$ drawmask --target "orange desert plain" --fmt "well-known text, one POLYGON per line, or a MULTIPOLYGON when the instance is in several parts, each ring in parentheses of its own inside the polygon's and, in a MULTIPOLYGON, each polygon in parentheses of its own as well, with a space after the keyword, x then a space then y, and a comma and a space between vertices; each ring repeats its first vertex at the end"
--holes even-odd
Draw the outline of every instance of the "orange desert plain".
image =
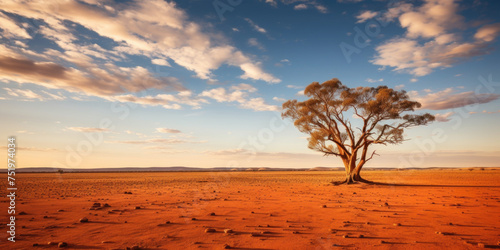
MULTIPOLYGON (((340 171, 305 171, 177 172, 95 173, 17 173, 16 242, 7 241, 8 201, 4 193, 1 204, 3 232, 0 249, 57 249, 60 242, 67 243, 66 249, 359 249, 458 249, 499 248, 500 232, 500 182, 500 169, 451 169, 388 171, 365 171, 362 177, 375 182, 400 185, 362 184, 336 186, 328 183, 333 180, 342 180, 344 173, 340 171), (86 217, 89 222, 81 222, 86 217)), ((1 190, 7 190, 4 182, 1 190)))

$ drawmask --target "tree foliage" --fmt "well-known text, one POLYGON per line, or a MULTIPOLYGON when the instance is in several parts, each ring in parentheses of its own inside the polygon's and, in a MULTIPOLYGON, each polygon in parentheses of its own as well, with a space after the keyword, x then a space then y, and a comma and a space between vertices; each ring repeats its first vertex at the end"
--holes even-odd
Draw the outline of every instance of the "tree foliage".
POLYGON ((346 182, 362 181, 360 172, 365 163, 372 159, 376 155, 375 151, 368 152, 370 146, 377 144, 398 144, 404 141, 404 130, 411 127, 428 124, 436 119, 429 113, 419 115, 410 113, 422 105, 418 102, 410 100, 405 90, 394 90, 386 86, 349 88, 341 83, 338 79, 334 78, 321 84, 314 82, 307 86, 303 94, 310 98, 302 102, 291 100, 283 103, 282 117, 294 119, 294 125, 302 132, 310 135, 308 147, 328 155, 333 155, 342 158, 346 171, 346 182), (361 119, 361 126, 353 127, 350 120, 352 116, 361 119))

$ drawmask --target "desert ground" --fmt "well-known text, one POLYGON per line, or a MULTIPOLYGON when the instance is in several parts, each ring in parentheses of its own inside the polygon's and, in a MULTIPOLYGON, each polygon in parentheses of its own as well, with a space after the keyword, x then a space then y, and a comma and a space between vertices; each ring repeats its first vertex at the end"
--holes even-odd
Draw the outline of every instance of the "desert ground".
MULTIPOLYGON (((67 249, 337 249, 452 249, 499 248, 500 232, 500 170, 455 169, 444 170, 365 171, 363 177, 373 181, 397 185, 377 185, 361 184, 336 186, 328 183, 333 180, 342 180, 344 173, 334 171, 264 172, 114 173, 17 173, 16 243, 7 242, 6 225, 8 221, 6 195, 2 195, 1 212, 2 235, 0 249, 56 249, 60 242, 67 242, 67 249), (79 222, 86 217, 89 222, 79 222)), ((5 181, 0 188, 6 190, 5 181)))

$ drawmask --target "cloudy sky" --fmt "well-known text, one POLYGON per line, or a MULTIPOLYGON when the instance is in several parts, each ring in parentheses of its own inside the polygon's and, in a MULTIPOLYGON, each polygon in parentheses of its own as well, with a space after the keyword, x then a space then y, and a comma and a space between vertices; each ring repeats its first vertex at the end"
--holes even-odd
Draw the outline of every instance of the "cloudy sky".
MULTIPOLYGON (((500 121, 500 38, 499 1, 473 1, 441 0, 411 1, 357 0, 252 0, 232 1, 170 0, 100 1, 96 0, 0 1, 0 135, 6 140, 10 136, 17 136, 18 167, 58 167, 81 168, 158 166, 223 167, 339 167, 342 161, 307 150, 307 139, 289 122, 280 118, 281 103, 289 99, 304 100, 303 88, 312 82, 322 82, 336 77, 349 87, 386 85, 393 88, 406 90, 412 98, 421 102, 423 106, 418 112, 429 112, 436 115, 438 122, 406 131, 409 140, 400 145, 376 149, 380 156, 369 163, 373 167, 498 166, 500 151, 498 126, 500 121)), ((6 152, 0 158, 6 159, 6 152)))

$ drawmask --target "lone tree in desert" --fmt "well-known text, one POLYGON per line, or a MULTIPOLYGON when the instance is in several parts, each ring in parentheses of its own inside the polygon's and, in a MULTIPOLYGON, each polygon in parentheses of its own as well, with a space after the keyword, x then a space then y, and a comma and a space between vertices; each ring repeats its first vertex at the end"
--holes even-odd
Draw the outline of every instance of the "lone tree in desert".
POLYGON ((407 114, 422 106, 419 102, 411 101, 404 90, 394 90, 386 86, 349 88, 341 83, 338 79, 334 78, 321 84, 314 82, 307 86, 303 93, 310 98, 305 101, 289 100, 283 103, 282 117, 294 119, 294 124, 301 132, 309 134, 309 148, 323 153, 327 155, 333 155, 341 158, 345 167, 346 179, 342 183, 367 182, 360 175, 363 166, 376 155, 375 151, 368 152, 371 145, 380 144, 384 145, 391 144, 398 144, 404 141, 404 129, 429 123, 435 120, 434 116, 428 113, 421 115, 407 114), (354 127, 351 123, 350 117, 360 118, 360 127, 354 127))

